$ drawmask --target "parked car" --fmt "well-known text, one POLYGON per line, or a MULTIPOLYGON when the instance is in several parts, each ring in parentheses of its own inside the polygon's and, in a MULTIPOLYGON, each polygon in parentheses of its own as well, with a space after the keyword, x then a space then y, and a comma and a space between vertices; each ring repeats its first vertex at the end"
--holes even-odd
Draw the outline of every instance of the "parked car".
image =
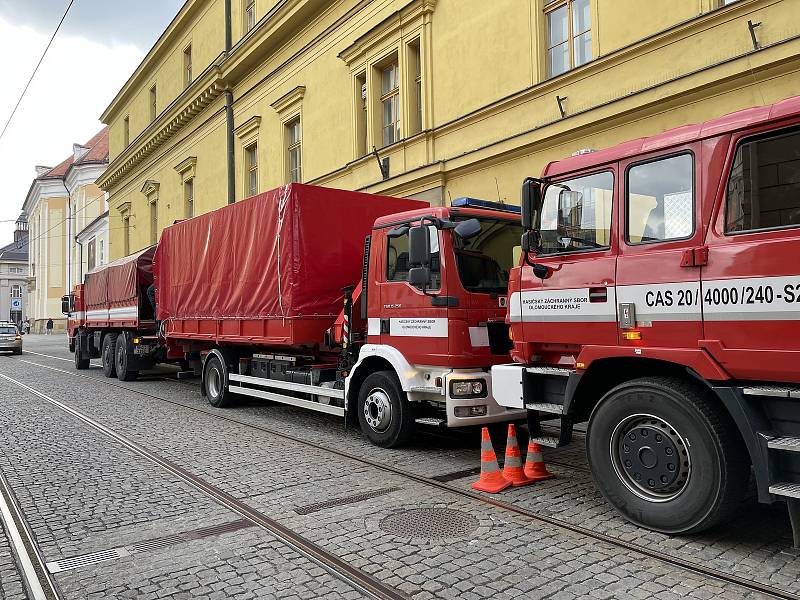
POLYGON ((12 351, 14 355, 22 355, 22 337, 16 325, 10 322, 0 322, 0 351, 12 351))

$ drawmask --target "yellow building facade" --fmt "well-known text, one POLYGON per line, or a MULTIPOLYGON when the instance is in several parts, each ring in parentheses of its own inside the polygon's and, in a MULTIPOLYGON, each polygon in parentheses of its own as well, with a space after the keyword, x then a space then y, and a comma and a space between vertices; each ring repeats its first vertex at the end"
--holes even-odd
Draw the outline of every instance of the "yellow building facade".
POLYGON ((443 0, 188 0, 101 118, 110 126, 110 165, 98 182, 109 194, 110 259, 116 258, 152 244, 169 224, 292 181, 422 199, 438 205, 462 196, 517 203, 521 181, 551 162, 584 148, 599 148, 800 93, 800 14, 794 0, 443 0))

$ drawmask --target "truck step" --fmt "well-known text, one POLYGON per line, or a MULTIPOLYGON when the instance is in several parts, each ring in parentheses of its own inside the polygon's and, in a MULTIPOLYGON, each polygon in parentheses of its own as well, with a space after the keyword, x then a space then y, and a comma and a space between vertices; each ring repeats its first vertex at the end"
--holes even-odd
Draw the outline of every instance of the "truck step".
POLYGON ((555 414, 559 415, 563 414, 563 405, 559 404, 551 403, 529 403, 525 405, 525 409, 531 410, 535 410, 539 412, 555 414))
POLYGON ((772 438, 768 442, 768 448, 772 449, 796 452, 800 452, 800 438, 785 436, 772 438))
POLYGON ((576 371, 572 370, 574 369, 555 367, 529 367, 525 369, 528 373, 540 375, 547 375, 562 376, 567 377, 576 371))
POLYGON ((429 417, 423 417, 421 418, 416 418, 414 423, 421 425, 433 426, 437 426, 441 427, 445 426, 447 422, 445 419, 429 417))
POLYGON ((531 437, 530 441, 538 444, 545 447, 556 448, 560 447, 559 441, 559 437, 541 436, 539 437, 531 437))
POLYGON ((769 487, 769 493, 785 497, 800 499, 800 484, 794 483, 777 483, 769 487))
POLYGON ((419 393, 426 393, 442 395, 442 388, 440 387, 411 386, 409 389, 410 392, 419 393))
POLYGON ((755 396, 764 396, 782 398, 800 398, 800 388, 792 386, 753 386, 741 388, 744 395, 755 396))

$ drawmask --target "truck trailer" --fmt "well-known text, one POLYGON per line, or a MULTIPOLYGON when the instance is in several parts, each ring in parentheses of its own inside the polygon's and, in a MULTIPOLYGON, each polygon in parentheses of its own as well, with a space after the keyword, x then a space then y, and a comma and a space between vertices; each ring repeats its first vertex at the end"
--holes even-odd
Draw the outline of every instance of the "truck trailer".
POLYGON ((524 419, 525 411, 501 407, 493 400, 490 367, 508 359, 489 346, 489 328, 505 328, 508 272, 515 263, 521 232, 519 208, 468 199, 456 200, 451 207, 431 207, 422 202, 297 184, 292 184, 166 227, 157 246, 92 271, 65 301, 76 368, 87 368, 89 358, 101 357, 105 374, 128 380, 159 363, 179 363, 201 376, 201 391, 213 407, 224 407, 245 395, 344 417, 349 425, 358 424, 373 444, 392 448, 407 442, 416 425, 459 427, 524 419))
POLYGON ((737 509, 748 487, 752 467, 760 502, 787 502, 797 546, 800 539, 800 187, 800 96, 776 104, 745 110, 697 125, 690 125, 598 152, 585 152, 547 166, 540 178, 526 179, 522 192, 522 257, 510 274, 508 323, 513 337, 512 363, 492 367, 494 397, 505 407, 527 410, 531 438, 547 446, 560 447, 570 443, 574 423, 587 421, 586 446, 593 479, 607 501, 632 523, 674 535, 700 531, 722 522, 737 509), (555 420, 561 425, 549 432, 541 423, 555 420))

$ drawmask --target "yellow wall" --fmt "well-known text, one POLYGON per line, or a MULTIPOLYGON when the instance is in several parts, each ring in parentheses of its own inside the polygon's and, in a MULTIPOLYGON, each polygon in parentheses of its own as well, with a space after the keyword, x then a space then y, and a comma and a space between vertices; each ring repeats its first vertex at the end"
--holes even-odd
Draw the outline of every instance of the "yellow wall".
MULTIPOLYGON (((652 0, 644 11, 639 0, 591 0, 593 61, 550 80, 545 75, 545 18, 540 1, 500 0, 369 0, 300 0, 282 4, 243 38, 243 1, 233 0, 233 49, 207 76, 184 92, 179 85, 184 45, 192 39, 196 74, 224 52, 224 0, 190 0, 143 64, 102 117, 111 125, 111 165, 99 183, 110 192, 111 259, 123 254, 122 214, 130 214, 131 252, 148 245, 151 239, 147 181, 156 182, 159 229, 183 216, 183 175, 174 167, 195 156, 195 215, 227 203, 225 88, 233 93, 237 200, 246 194, 245 145, 258 142, 260 192, 287 182, 285 123, 289 116, 302 115, 303 182, 403 196, 420 195, 435 201, 467 195, 516 202, 523 177, 538 174, 548 162, 572 154, 576 149, 602 147, 799 93, 800 29, 795 0, 743 0, 720 9, 717 0, 652 0), (357 152, 357 76, 366 71, 369 94, 368 148, 380 145, 379 65, 394 52, 399 54, 404 140, 380 151, 391 163, 391 179, 382 182, 375 158, 357 152), (408 44, 420 39, 422 54, 424 132, 414 132, 407 117, 413 101, 408 44), (149 89, 157 81, 160 103, 173 105, 149 125, 149 89), (122 117, 131 114, 131 138, 147 130, 129 149, 121 147, 122 117), (754 53, 747 25, 748 20, 762 23, 757 32, 761 48, 754 53), (556 97, 562 97, 566 115, 561 117, 556 97)), ((258 0, 259 19, 279 3, 258 0)))

